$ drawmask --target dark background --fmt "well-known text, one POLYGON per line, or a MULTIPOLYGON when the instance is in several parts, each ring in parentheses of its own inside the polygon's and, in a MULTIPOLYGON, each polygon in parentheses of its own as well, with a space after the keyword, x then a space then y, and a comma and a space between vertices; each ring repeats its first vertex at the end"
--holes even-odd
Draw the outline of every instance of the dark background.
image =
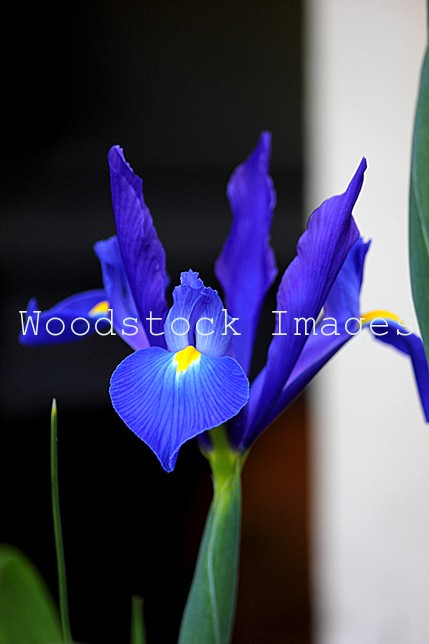
MULTIPOLYGON (((176 284, 181 270, 196 269, 208 285, 217 286, 212 267, 230 227, 230 213, 224 190, 231 170, 249 154, 263 129, 273 132, 272 174, 278 191, 272 239, 281 272, 290 260, 301 229, 302 143, 302 2, 295 0, 260 2, 119 1, 67 3, 10 10, 3 27, 10 37, 3 53, 2 103, 3 117, 0 176, 2 329, 0 475, 2 506, 0 541, 16 544, 36 563, 56 597, 55 561, 50 503, 49 456, 49 415, 52 396, 58 401, 61 497, 73 636, 80 642, 128 642, 130 599, 135 592, 144 596, 148 641, 174 643, 193 570, 197 549, 211 495, 210 474, 194 441, 182 449, 175 472, 167 476, 146 446, 124 427, 111 408, 107 390, 110 373, 130 349, 117 338, 89 338, 78 344, 32 349, 18 346, 19 312, 35 294, 42 309, 75 292, 101 286, 99 264, 92 250, 93 243, 114 233, 106 155, 111 145, 120 144, 133 168, 144 180, 145 196, 166 251, 171 284, 176 284)), ((256 444, 244 471, 243 544, 235 643, 310 642, 307 530, 307 447, 303 397, 256 444)), ((275 288, 264 312, 252 371, 261 367, 272 329, 275 288)))

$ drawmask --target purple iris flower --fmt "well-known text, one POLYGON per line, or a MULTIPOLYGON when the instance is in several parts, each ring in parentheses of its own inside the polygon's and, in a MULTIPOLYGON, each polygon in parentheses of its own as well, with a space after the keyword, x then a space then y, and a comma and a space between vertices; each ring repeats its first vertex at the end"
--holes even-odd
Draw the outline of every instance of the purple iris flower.
POLYGON ((264 300, 278 273, 269 238, 276 193, 269 175, 270 134, 264 132, 250 157, 233 172, 227 191, 233 214, 232 230, 216 263, 216 273, 224 292, 226 309, 216 291, 205 287, 198 274, 190 270, 181 274, 181 284, 174 289, 172 307, 168 309, 165 293, 168 282, 164 252, 143 197, 142 180, 133 172, 118 145, 111 148, 108 157, 117 236, 97 243, 94 248, 102 267, 104 290, 89 291, 70 297, 46 312, 38 311, 35 300, 31 300, 20 338, 23 344, 33 345, 76 340, 90 333, 108 333, 109 325, 135 350, 117 368, 111 378, 110 394, 114 408, 130 429, 152 448, 167 472, 173 470, 181 444, 197 436, 210 447, 208 430, 226 422, 232 447, 244 453, 270 423, 283 411, 323 366, 361 327, 369 327, 375 338, 392 345, 411 358, 425 416, 429 422, 429 372, 421 339, 407 331, 397 317, 383 310, 361 315, 359 299, 365 258, 369 245, 361 239, 351 212, 362 187, 367 162, 363 159, 345 192, 326 201, 314 211, 298 243, 297 255, 283 275, 277 294, 276 322, 265 365, 249 388, 248 377, 257 327, 264 300))

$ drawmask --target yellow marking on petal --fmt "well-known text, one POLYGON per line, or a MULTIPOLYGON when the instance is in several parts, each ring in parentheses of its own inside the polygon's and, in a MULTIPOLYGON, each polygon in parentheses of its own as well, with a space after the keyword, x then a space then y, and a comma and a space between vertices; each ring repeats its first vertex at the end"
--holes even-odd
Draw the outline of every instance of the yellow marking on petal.
POLYGON ((385 310, 373 310, 362 315, 361 318, 363 325, 367 324, 374 320, 389 320, 393 321, 397 323, 401 323, 401 319, 395 314, 385 310))
POLYGON ((186 372, 190 365, 196 361, 200 359, 201 353, 197 350, 192 345, 188 345, 187 347, 177 352, 174 357, 174 361, 176 362, 177 368, 177 373, 186 372))
POLYGON ((105 315, 108 313, 109 309, 109 302, 106 300, 98 302, 94 307, 92 307, 88 314, 89 317, 95 317, 101 315, 105 315))

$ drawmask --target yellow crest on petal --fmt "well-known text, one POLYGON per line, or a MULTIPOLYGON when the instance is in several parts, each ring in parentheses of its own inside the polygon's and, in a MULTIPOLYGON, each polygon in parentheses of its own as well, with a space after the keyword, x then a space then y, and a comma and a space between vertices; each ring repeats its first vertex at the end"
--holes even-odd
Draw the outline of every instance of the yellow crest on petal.
POLYGON ((199 360, 201 355, 202 354, 191 345, 189 345, 176 353, 174 357, 174 360, 177 366, 177 373, 186 372, 190 365, 199 360))
POLYGON ((106 300, 98 302, 94 307, 92 307, 88 313, 89 318, 90 317, 96 317, 101 315, 105 315, 108 313, 109 309, 109 302, 106 300))
POLYGON ((396 315, 388 311, 384 310, 373 310, 361 316, 362 324, 364 325, 369 323, 374 320, 382 319, 389 320, 393 321, 400 324, 400 318, 396 315))

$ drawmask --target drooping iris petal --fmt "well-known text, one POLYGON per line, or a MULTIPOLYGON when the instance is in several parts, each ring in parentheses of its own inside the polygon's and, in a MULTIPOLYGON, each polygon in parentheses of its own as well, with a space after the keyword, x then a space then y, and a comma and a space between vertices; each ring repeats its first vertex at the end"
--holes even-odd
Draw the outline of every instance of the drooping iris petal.
POLYGON ((257 426, 255 422, 258 411, 257 406, 265 376, 265 369, 261 372, 252 384, 249 398, 248 425, 241 444, 246 447, 254 441, 264 428, 268 426, 294 399, 338 350, 350 339, 359 327, 360 309, 360 294, 365 260, 370 244, 359 238, 350 250, 344 263, 330 291, 324 306, 323 316, 315 330, 316 334, 310 332, 300 355, 286 383, 274 404, 269 407, 264 405, 264 413, 259 417, 257 426))
POLYGON ((221 424, 239 412, 248 399, 248 380, 237 361, 227 356, 216 358, 207 357, 199 352, 191 345, 175 354, 161 348, 155 347, 138 351, 129 356, 120 364, 112 375, 110 391, 113 407, 128 427, 154 451, 166 471, 170 471, 174 468, 180 447, 187 441, 212 428, 221 424))
MULTIPOLYGON (((378 328, 374 327, 372 335, 377 339, 394 347, 410 357, 419 394, 426 421, 429 422, 429 371, 424 348, 422 341, 419 337, 409 331, 395 319, 389 319, 388 313, 383 311, 379 317, 384 323, 378 328)), ((370 322, 373 316, 364 316, 364 328, 370 328, 370 322)))
POLYGON ((272 214, 275 204, 275 193, 272 181, 269 175, 270 145, 271 135, 267 132, 263 132, 257 146, 247 160, 236 168, 228 184, 227 193, 231 206, 233 217, 231 232, 216 263, 216 274, 223 288, 227 309, 232 316, 239 318, 237 329, 242 333, 234 339, 234 354, 248 374, 256 330, 263 300, 277 273, 274 253, 269 243, 272 214))
POLYGON ((150 213, 143 198, 142 181, 133 171, 125 159, 122 149, 117 145, 109 150, 108 158, 110 169, 112 200, 120 251, 125 271, 140 319, 151 344, 165 346, 163 335, 154 335, 161 333, 167 312, 167 307, 165 299, 165 287, 167 283, 165 252, 157 236, 150 213), (153 318, 152 323, 147 320, 148 316, 153 318), (151 325, 155 334, 151 335, 151 325))
POLYGON ((40 311, 34 297, 29 303, 25 312, 21 312, 22 320, 22 326, 19 338, 21 345, 36 346, 51 344, 59 344, 77 341, 98 331, 101 334, 106 333, 110 323, 108 315, 108 305, 105 292, 100 289, 78 293, 63 300, 48 310, 40 311))
POLYGON ((178 351, 189 345, 194 345, 201 352, 210 357, 222 356, 227 353, 233 331, 228 325, 228 316, 216 291, 209 287, 205 287, 203 282, 195 271, 190 270, 181 274, 181 285, 175 288, 173 294, 174 303, 168 314, 165 325, 165 334, 167 346, 170 351, 178 351))
POLYGON ((310 217, 307 230, 300 238, 297 248, 297 255, 287 269, 282 279, 277 296, 277 311, 284 312, 277 315, 276 331, 269 348, 263 383, 260 387, 259 399, 254 424, 254 432, 260 432, 264 427, 264 418, 267 410, 275 406, 308 338, 305 334, 296 334, 296 319, 316 320, 350 249, 360 236, 352 215, 352 211, 362 186, 366 163, 363 158, 345 193, 328 199, 310 217))
POLYGON ((117 237, 115 236, 108 239, 97 242, 94 247, 95 252, 101 264, 104 287, 109 305, 112 310, 113 324, 116 333, 134 349, 140 349, 149 347, 150 343, 140 319, 122 263, 117 237))

